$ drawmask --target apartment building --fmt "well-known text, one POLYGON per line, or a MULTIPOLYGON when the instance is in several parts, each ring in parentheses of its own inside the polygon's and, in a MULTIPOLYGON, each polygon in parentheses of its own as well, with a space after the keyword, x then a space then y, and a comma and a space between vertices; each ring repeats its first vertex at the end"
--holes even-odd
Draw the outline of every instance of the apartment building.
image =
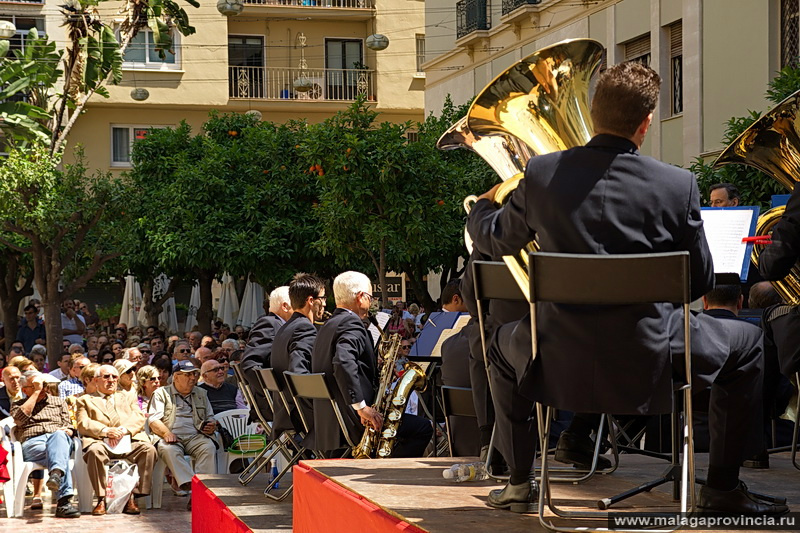
POLYGON ((426 5, 426 54, 423 66, 426 76, 425 113, 438 111, 448 93, 457 104, 469 101, 495 77, 516 61, 546 46, 571 38, 593 38, 605 47, 603 67, 630 60, 642 61, 659 72, 663 80, 661 97, 654 122, 642 151, 672 164, 689 165, 697 156, 712 157, 720 150, 726 120, 734 116, 746 116, 749 110, 765 110, 770 106, 764 96, 767 84, 781 67, 798 57, 798 0, 457 0, 427 0, 426 5))
MULTIPOLYGON (((346 107, 359 96, 365 97, 381 115, 380 119, 396 122, 423 119, 424 77, 420 67, 424 42, 424 3, 419 0, 243 0, 244 6, 240 14, 228 17, 221 14, 213 1, 202 1, 199 10, 184 4, 197 34, 186 37, 176 34, 174 52, 161 59, 155 51, 149 30, 140 32, 126 51, 122 84, 109 87, 110 98, 93 97, 84 116, 78 120, 69 138, 69 145, 83 144, 90 167, 118 172, 130 168, 130 151, 133 143, 153 128, 175 126, 185 119, 198 132, 212 108, 223 112, 259 111, 263 119, 275 122, 304 118, 317 123, 346 107), (367 36, 380 33, 390 39, 388 48, 377 52, 367 47, 367 36), (131 97, 134 89, 145 89, 149 97, 141 102, 131 97)), ((58 43, 65 42, 57 0, 0 2, 0 18, 11 19, 19 30, 11 44, 22 47, 22 37, 30 31, 45 32, 58 43)), ((111 0, 100 10, 104 20, 114 23, 119 5, 111 0)))

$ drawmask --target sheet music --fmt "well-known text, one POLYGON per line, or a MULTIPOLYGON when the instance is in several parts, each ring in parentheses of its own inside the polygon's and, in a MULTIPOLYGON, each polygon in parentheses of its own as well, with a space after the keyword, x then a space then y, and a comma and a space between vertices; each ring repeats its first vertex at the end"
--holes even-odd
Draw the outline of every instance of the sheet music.
POLYGON ((701 214, 704 224, 705 233, 713 260, 715 273, 734 273, 741 274, 745 260, 747 249, 747 244, 742 242, 743 238, 750 235, 754 214, 753 210, 743 209, 702 209, 701 214))
POLYGON ((457 333, 462 328, 451 328, 442 330, 437 342, 432 351, 431 356, 441 357, 441 348, 444 342, 451 337, 457 333))
MULTIPOLYGON (((391 315, 382 311, 376 312, 376 320, 381 328, 385 330, 387 324, 391 316, 391 315)), ((377 343, 380 338, 380 332, 373 324, 369 324, 368 330, 372 336, 373 345, 377 344, 377 343)))

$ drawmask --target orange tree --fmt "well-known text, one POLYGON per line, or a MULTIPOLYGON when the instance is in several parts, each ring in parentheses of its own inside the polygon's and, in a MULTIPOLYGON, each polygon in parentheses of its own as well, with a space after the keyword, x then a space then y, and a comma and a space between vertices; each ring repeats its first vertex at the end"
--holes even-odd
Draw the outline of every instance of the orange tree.
POLYGON ((443 130, 463 114, 464 109, 457 109, 448 102, 441 117, 430 117, 424 124, 378 122, 379 114, 358 100, 352 106, 321 123, 309 126, 300 150, 307 166, 305 171, 319 180, 319 204, 315 210, 320 230, 316 247, 342 269, 368 262, 383 294, 387 294, 386 273, 391 270, 407 273, 416 295, 429 310, 434 306, 422 277, 430 271, 444 271, 443 280, 456 275, 459 256, 464 258, 463 232, 465 217, 461 205, 465 195, 487 189, 495 178, 480 158, 469 152, 445 154, 435 149, 435 141, 443 130), (411 129, 419 132, 419 142, 408 142, 407 133, 411 129))

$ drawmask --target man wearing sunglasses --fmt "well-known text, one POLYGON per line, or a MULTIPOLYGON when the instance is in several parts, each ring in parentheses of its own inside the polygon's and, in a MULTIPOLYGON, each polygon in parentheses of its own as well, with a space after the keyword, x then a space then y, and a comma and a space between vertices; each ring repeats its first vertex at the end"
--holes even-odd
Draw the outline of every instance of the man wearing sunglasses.
POLYGON ((236 386, 226 382, 225 378, 227 374, 227 364, 221 364, 218 360, 212 359, 204 362, 201 367, 201 376, 203 380, 198 386, 206 391, 213 410, 216 414, 233 409, 243 409, 248 408, 240 391, 236 386))
POLYGON ((173 354, 173 364, 188 360, 191 358, 193 352, 191 346, 188 341, 180 341, 175 344, 173 354))
POLYGON ((93 395, 87 394, 79 397, 76 410, 78 429, 82 437, 84 456, 94 491, 98 501, 91 514, 97 516, 106 514, 106 465, 113 460, 122 459, 137 465, 140 478, 123 510, 127 514, 140 514, 136 499, 150 494, 152 472, 157 456, 155 449, 144 431, 145 417, 137 403, 136 396, 117 390, 119 375, 117 369, 110 365, 102 365, 98 370, 97 379, 97 393, 93 395))
MULTIPOLYGON (((289 286, 281 286, 271 292, 269 298, 269 311, 267 315, 258 319, 253 327, 249 341, 242 356, 241 367, 253 392, 260 411, 265 417, 272 418, 272 412, 264 396, 256 374, 257 370, 271 367, 271 358, 273 342, 278 331, 291 316, 294 311, 289 300, 289 286)), ((251 420, 257 420, 255 414, 251 412, 251 420)))
MULTIPOLYGON (((314 322, 321 319, 325 308, 326 295, 324 282, 318 277, 303 273, 297 273, 289 285, 289 298, 294 311, 288 321, 278 332, 273 343, 271 360, 274 373, 281 375, 285 371, 307 374, 311 372, 311 356, 317 332, 314 322)), ((296 414, 294 406, 290 406, 291 414, 287 412, 277 392, 272 400, 275 407, 272 438, 277 438, 281 432, 295 429, 302 430, 302 424, 296 414)), ((308 403, 308 417, 312 406, 308 403)))

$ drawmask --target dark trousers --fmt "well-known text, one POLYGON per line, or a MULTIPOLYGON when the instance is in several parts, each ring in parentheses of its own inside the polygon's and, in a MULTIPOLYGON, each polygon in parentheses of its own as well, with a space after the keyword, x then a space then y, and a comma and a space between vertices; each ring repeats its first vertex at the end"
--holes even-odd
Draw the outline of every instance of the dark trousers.
MULTIPOLYGON (((495 422, 494 406, 489 388, 489 380, 483 355, 483 350, 480 335, 480 325, 476 323, 470 333, 470 346, 469 367, 470 381, 478 426, 481 432, 480 446, 488 445, 491 437, 491 432, 495 422)), ((491 340, 492 326, 488 325, 486 335, 487 343, 491 340)))
MULTIPOLYGON (((722 364, 711 386, 708 402, 710 439, 709 465, 724 467, 738 467, 743 459, 758 452, 761 440, 752 436, 761 432, 761 398, 763 362, 760 351, 742 351, 731 353, 723 362, 704 355, 703 346, 711 339, 696 339, 693 335, 692 348, 693 379, 699 382, 722 364)), ((514 359, 514 351, 510 350, 511 335, 518 322, 511 322, 500 327, 491 342, 488 353, 497 426, 496 431, 497 446, 513 470, 520 471, 532 467, 537 441, 537 431, 533 414, 533 402, 521 394, 517 384, 516 368, 524 368, 524 363, 514 359)), ((682 352, 674 362, 676 367, 681 366, 682 352)), ((565 375, 552 379, 568 379, 565 375)))
POLYGON ((422 457, 428 444, 431 440, 433 433, 433 428, 431 422, 425 418, 407 413, 403 413, 402 418, 402 422, 399 427, 397 437, 398 437, 396 445, 391 456, 394 457, 422 457))
MULTIPOLYGON (((265 396, 265 392, 256 374, 256 368, 251 368, 243 371, 248 384, 249 384, 258 408, 267 421, 273 421, 273 413, 265 396)), ((251 421, 258 421, 258 418, 253 411, 251 406, 251 421)))

